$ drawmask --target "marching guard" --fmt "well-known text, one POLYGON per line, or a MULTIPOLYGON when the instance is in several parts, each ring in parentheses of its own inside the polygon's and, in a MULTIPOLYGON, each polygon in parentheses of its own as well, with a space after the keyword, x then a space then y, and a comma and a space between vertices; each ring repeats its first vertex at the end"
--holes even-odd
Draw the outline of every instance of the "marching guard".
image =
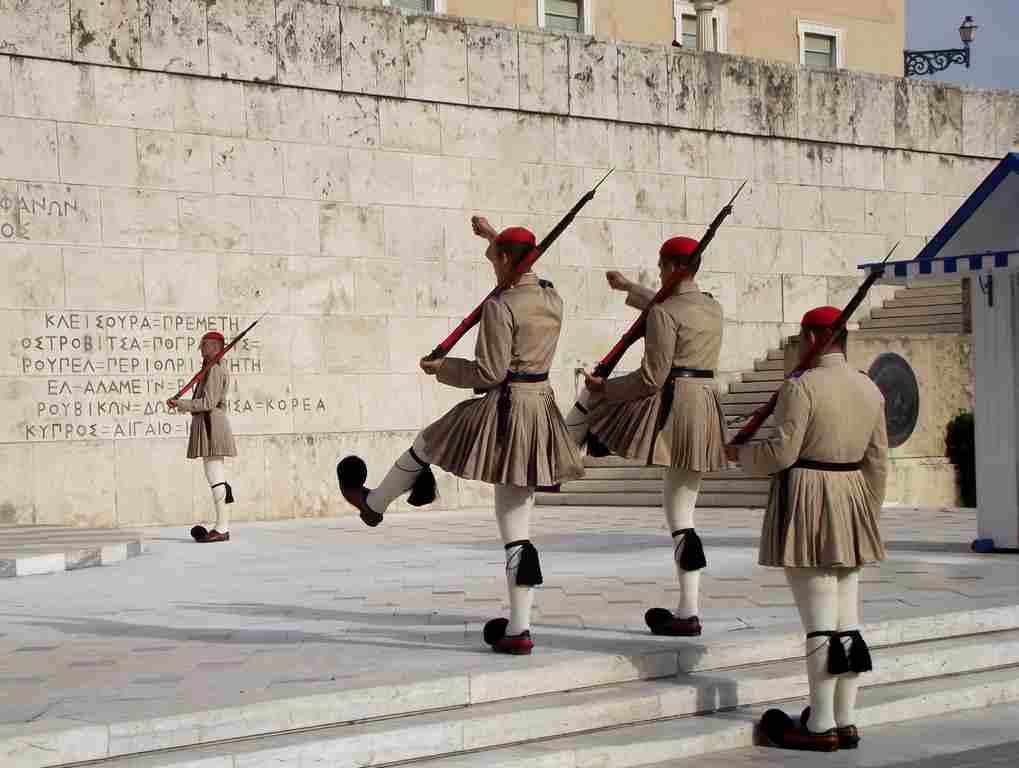
MULTIPOLYGON (((644 617, 652 633, 673 636, 696 636, 702 633, 698 606, 700 572, 706 565, 702 543, 694 527, 694 511, 703 475, 725 467, 725 432, 715 378, 723 337, 723 312, 718 300, 700 291, 694 279, 700 264, 697 241, 686 237, 673 237, 661 246, 658 265, 663 286, 680 269, 686 273, 670 297, 652 306, 647 316, 644 354, 640 368, 630 374, 607 379, 585 373, 586 385, 566 421, 578 446, 587 441, 591 455, 613 454, 665 468, 664 511, 672 538, 675 564, 681 593, 676 614, 665 608, 651 608, 644 617)), ((655 292, 627 280, 617 271, 606 273, 611 288, 627 292, 626 304, 642 310, 650 304, 655 292)))
MULTIPOLYGON (((879 389, 866 375, 850 368, 845 357, 846 335, 844 328, 811 369, 783 383, 773 412, 777 435, 757 443, 726 447, 727 456, 753 473, 772 475, 768 505, 763 522, 759 559, 760 565, 784 568, 806 633, 805 649, 811 703, 796 723, 779 709, 768 710, 761 720, 761 730, 774 745, 793 749, 823 751, 857 747, 860 738, 854 722, 859 673, 871 670, 870 652, 860 632, 858 586, 861 566, 886 558, 877 522, 886 486, 887 444, 884 399, 879 389)), ((801 325, 801 350, 805 360, 823 332, 834 330, 841 313, 835 307, 820 307, 805 313, 801 325)))
MULTIPOLYGON (((533 644, 529 628, 534 586, 542 583, 538 552, 530 540, 530 520, 535 488, 554 485, 583 476, 582 460, 557 406, 548 376, 562 328, 563 302, 552 284, 527 271, 510 287, 487 299, 483 305, 474 360, 447 357, 420 360, 422 371, 449 386, 474 390, 479 396, 462 402, 421 432, 375 490, 364 487, 367 473, 363 460, 355 456, 345 457, 336 468, 343 497, 359 510, 362 520, 371 527, 380 524, 390 503, 410 490, 409 503, 420 507, 436 499, 436 485, 429 465, 434 464, 459 477, 494 484, 496 521, 505 547, 507 583, 511 616, 488 621, 483 636, 497 653, 531 654, 533 644)), ((490 242, 485 254, 500 285, 511 279, 516 266, 536 249, 535 236, 525 228, 513 227, 497 233, 483 217, 472 218, 474 233, 490 242)))
POLYGON ((211 531, 202 525, 195 525, 190 532, 198 543, 212 543, 230 541, 228 505, 233 503, 232 487, 226 482, 224 457, 237 457, 237 450, 226 410, 227 396, 230 386, 230 375, 221 357, 225 344, 225 337, 217 331, 211 331, 202 336, 200 349, 205 366, 204 375, 199 378, 192 399, 170 399, 167 406, 182 413, 190 413, 192 417, 187 453, 189 459, 201 458, 214 502, 216 521, 211 531))

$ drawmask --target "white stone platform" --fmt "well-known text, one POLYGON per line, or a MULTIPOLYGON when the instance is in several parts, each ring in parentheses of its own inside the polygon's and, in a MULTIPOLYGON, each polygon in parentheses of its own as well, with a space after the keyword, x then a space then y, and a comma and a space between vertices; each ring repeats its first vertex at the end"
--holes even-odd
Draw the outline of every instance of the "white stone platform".
POLYGON ((119 529, 75 528, 62 526, 29 525, 25 526, 0 526, 0 578, 48 574, 114 564, 142 554, 145 548, 143 535, 135 531, 119 529))
MULTIPOLYGON (((127 754, 131 766, 375 765, 438 756, 437 765, 635 765, 751 745, 753 716, 770 701, 800 697, 806 691, 797 614, 781 572, 755 566, 760 511, 709 510, 698 520, 710 563, 703 581, 704 636, 688 640, 652 637, 643 625, 643 612, 653 605, 672 606, 677 598, 668 537, 659 511, 575 508, 539 511, 532 528, 546 580, 536 600, 534 657, 494 657, 480 641, 483 621, 505 612, 503 556, 490 510, 390 515, 378 530, 353 519, 235 525, 229 544, 195 545, 184 528, 148 530, 149 556, 74 576, 0 583, 0 765, 39 767, 127 754), (170 752, 141 757, 135 753, 168 748, 170 752)), ((864 613, 877 667, 863 696, 865 724, 1013 701, 1019 691, 1019 557, 970 554, 973 511, 888 509, 881 523, 892 556, 864 573, 864 613)))

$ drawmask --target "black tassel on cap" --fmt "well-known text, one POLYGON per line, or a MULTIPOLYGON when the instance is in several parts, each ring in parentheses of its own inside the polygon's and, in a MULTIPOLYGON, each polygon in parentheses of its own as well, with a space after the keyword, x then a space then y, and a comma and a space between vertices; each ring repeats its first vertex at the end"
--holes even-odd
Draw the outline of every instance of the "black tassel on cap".
POLYGON ((419 507, 427 505, 435 501, 438 496, 436 479, 430 467, 426 466, 418 475, 414 482, 411 492, 407 500, 410 505, 415 507, 419 507))
POLYGON ((536 549, 530 540, 518 540, 505 545, 507 551, 514 547, 521 547, 517 568, 516 583, 519 586, 535 586, 543 583, 538 553, 536 549))
POLYGON ((868 646, 859 630, 840 633, 840 636, 847 637, 851 639, 848 655, 848 661, 849 671, 857 673, 872 671, 873 667, 871 655, 868 646))
MULTIPOLYGON (((682 551, 678 563, 681 569, 685 571, 696 571, 706 567, 706 559, 701 539, 693 528, 676 530, 672 534, 674 539, 679 536, 684 536, 681 543, 682 551)), ((681 544, 677 542, 677 547, 681 544)))

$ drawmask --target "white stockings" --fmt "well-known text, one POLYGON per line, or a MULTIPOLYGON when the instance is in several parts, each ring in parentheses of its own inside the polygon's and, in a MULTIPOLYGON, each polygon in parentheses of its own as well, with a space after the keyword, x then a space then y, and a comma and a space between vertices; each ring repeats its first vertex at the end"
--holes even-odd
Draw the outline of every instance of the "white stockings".
POLYGON ((534 587, 517 585, 517 577, 526 544, 517 542, 529 542, 529 525, 534 496, 534 488, 503 485, 495 485, 495 510, 497 523, 504 545, 511 545, 506 550, 506 575, 511 614, 506 632, 507 635, 518 635, 525 630, 530 630, 530 617, 534 596, 534 587))
POLYGON ((430 462, 426 455, 423 438, 419 435, 415 440, 411 448, 399 457, 378 487, 371 490, 369 494, 368 503, 372 511, 384 515, 392 502, 400 496, 410 491, 419 475, 428 469, 430 462))
POLYGON ((688 618, 699 615, 699 596, 700 570, 685 570, 679 566, 688 534, 679 531, 691 531, 694 527, 694 512, 703 474, 676 468, 665 468, 664 507, 668 527, 673 536, 675 565, 680 589, 680 597, 677 610, 677 618, 688 618))
MULTIPOLYGON (((859 629, 858 585, 859 581, 859 569, 835 568, 786 568, 786 575, 799 611, 805 632, 846 632, 859 629)), ((855 724, 855 705, 860 675, 852 671, 833 676, 828 670, 828 643, 842 641, 821 636, 807 638, 805 650, 810 693, 810 717, 807 728, 814 733, 855 724)))
POLYGON ((205 475, 210 486, 216 513, 216 521, 214 527, 219 533, 229 533, 229 514, 226 502, 227 494, 227 487, 225 477, 225 465, 222 457, 208 457, 203 459, 205 475))

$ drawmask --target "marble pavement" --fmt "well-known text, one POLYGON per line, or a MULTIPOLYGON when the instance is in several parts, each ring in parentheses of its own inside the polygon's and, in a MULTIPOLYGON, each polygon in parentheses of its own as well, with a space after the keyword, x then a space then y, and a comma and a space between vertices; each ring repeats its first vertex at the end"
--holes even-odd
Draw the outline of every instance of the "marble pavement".
MULTIPOLYGON (((795 629, 796 611, 780 571, 755 566, 760 510, 713 510, 700 516, 710 564, 702 585, 706 634, 698 641, 655 638, 646 633, 641 616, 649 606, 674 604, 677 598, 669 541, 659 514, 649 510, 573 508, 541 511, 531 532, 542 553, 545 583, 537 597, 534 632, 539 647, 531 659, 494 658, 480 640, 482 622, 505 611, 502 551, 490 509, 389 515, 381 528, 368 530, 356 518, 240 524, 229 545, 195 545, 183 529, 148 529, 146 554, 113 566, 0 582, 0 725, 63 718, 116 720, 277 699, 497 667, 642 652, 795 629)), ((891 551, 888 562, 865 571, 864 620, 1019 604, 1019 557, 974 555, 966 550, 975 525, 973 511, 888 508, 881 523, 891 551)))

